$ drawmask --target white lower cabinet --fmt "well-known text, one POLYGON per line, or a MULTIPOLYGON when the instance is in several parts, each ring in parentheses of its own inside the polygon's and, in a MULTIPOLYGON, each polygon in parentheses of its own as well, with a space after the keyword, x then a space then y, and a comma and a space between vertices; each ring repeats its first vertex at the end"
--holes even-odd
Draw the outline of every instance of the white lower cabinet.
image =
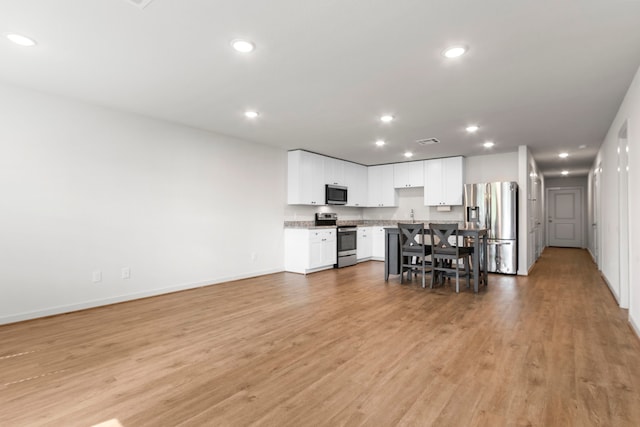
POLYGON ((385 231, 384 226, 376 226, 372 228, 372 258, 376 260, 384 260, 385 256, 385 231))
POLYGON ((336 228, 321 228, 319 229, 285 229, 285 270, 291 272, 305 274, 325 269, 332 268, 337 262, 337 249, 336 228))
POLYGON ((357 261, 364 261, 370 259, 372 256, 372 251, 373 237, 372 235, 373 227, 358 227, 357 232, 357 261))

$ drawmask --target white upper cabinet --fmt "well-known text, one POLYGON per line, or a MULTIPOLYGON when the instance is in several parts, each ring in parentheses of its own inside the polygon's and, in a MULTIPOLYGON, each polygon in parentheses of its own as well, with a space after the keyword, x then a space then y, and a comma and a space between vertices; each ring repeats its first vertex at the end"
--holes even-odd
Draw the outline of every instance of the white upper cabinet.
POLYGON ((288 152, 288 175, 287 179, 288 187, 288 194, 287 203, 295 205, 325 205, 325 199, 324 156, 319 155, 300 150, 288 152))
POLYGON ((367 183, 368 179, 367 168, 368 167, 349 162, 344 162, 344 168, 345 182, 348 189, 347 198, 347 206, 356 207, 363 207, 367 206, 367 193, 368 189, 367 183))
POLYGON ((371 207, 388 207, 397 206, 397 194, 394 185, 394 167, 393 163, 388 165, 372 166, 368 168, 368 205, 371 207))
POLYGON ((325 184, 335 185, 346 186, 345 175, 345 167, 346 161, 341 160, 329 157, 324 157, 324 178, 325 184))
POLYGON ((397 163, 393 165, 394 171, 394 184, 395 188, 404 188, 423 187, 424 183, 424 161, 414 161, 416 162, 397 163))
POLYGON ((347 186, 347 207, 397 207, 397 188, 424 187, 425 205, 434 206, 451 205, 462 205, 462 196, 464 177, 464 157, 455 157, 440 159, 373 166, 369 167, 300 150, 288 151, 288 185, 287 202, 291 205, 325 205, 325 184, 347 186))
POLYGON ((424 193, 425 205, 430 206, 449 206, 462 205, 463 201, 464 165, 464 157, 451 157, 440 159, 428 160, 424 162, 424 193))

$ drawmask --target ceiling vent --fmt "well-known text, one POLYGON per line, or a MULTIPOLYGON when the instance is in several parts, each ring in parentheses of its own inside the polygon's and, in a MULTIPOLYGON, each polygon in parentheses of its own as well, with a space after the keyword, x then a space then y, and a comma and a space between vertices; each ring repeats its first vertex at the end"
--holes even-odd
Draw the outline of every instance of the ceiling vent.
POLYGON ((143 9, 149 5, 153 0, 125 0, 132 4, 141 9, 143 9))
POLYGON ((441 141, 434 137, 430 138, 416 140, 416 142, 417 144, 425 146, 428 145, 439 144, 440 142, 441 141))

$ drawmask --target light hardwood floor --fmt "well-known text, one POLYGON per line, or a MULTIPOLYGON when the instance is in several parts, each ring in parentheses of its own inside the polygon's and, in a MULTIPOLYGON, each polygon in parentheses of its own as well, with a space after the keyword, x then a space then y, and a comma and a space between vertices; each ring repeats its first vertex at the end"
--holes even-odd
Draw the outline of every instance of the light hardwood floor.
POLYGON ((87 426, 117 418, 123 426, 240 426, 247 425, 284 426, 409 426, 590 426, 640 426, 640 342, 626 323, 626 312, 618 308, 585 250, 547 248, 529 278, 490 275, 490 286, 476 295, 466 290, 457 296, 450 288, 423 290, 416 284, 400 285, 397 275, 383 282, 383 264, 375 262, 305 276, 282 273, 0 327, 0 426, 87 426))

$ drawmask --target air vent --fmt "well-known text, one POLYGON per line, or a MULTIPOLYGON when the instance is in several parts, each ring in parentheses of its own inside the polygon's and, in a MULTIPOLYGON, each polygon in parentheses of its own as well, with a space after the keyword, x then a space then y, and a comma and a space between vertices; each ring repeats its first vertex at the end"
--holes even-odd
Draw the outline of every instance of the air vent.
POLYGON ((149 5, 153 0, 125 0, 128 2, 132 4, 141 9, 143 9, 149 5))
POLYGON ((417 140, 416 141, 417 144, 425 146, 426 145, 439 144, 440 142, 441 141, 436 138, 432 137, 433 138, 429 138, 417 140))

